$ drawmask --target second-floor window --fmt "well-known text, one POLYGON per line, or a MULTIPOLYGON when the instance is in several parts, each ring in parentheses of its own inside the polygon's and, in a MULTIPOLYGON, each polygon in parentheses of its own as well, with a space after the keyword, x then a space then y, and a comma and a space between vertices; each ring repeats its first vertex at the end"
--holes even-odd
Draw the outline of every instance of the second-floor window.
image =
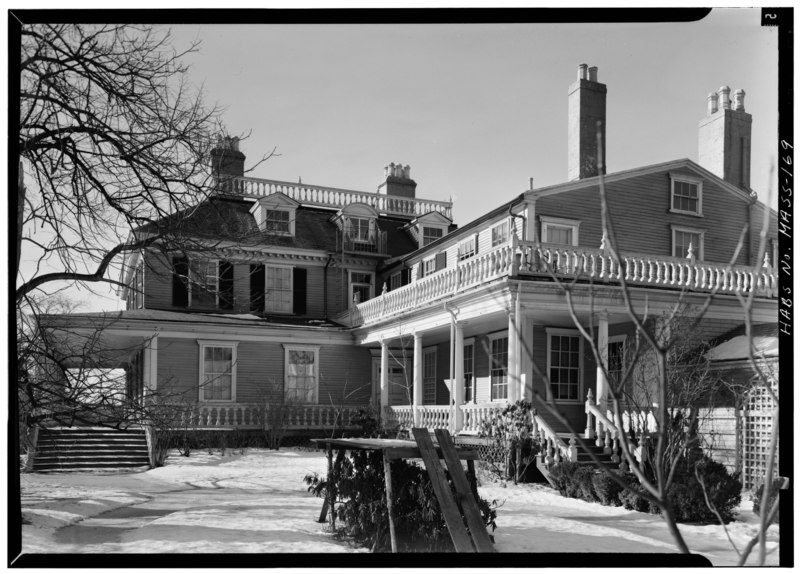
POLYGON ((264 297, 265 305, 265 311, 269 313, 292 313, 293 309, 293 290, 292 279, 293 275, 291 267, 266 266, 265 271, 265 293, 264 297))
POLYGON ((673 177, 671 180, 671 211, 681 213, 696 215, 702 215, 702 182, 699 180, 688 179, 673 177))
POLYGON ((267 209, 265 212, 265 231, 272 233, 283 234, 291 234, 290 219, 291 213, 287 210, 275 210, 267 209))
POLYGON ((672 226, 673 244, 673 257, 680 258, 685 258, 689 257, 689 246, 692 245, 692 252, 696 260, 703 260, 704 255, 703 234, 702 230, 672 226))
POLYGON ((460 243, 457 250, 457 257, 459 261, 461 261, 473 257, 477 252, 477 238, 478 237, 474 236, 469 239, 460 243))
POLYGON ((373 274, 368 272, 350 271, 350 306, 371 299, 373 295, 373 274))
POLYGON ((230 262, 211 259, 189 259, 177 257, 173 259, 173 306, 231 310, 234 305, 233 281, 234 267, 230 262))
POLYGON ((190 263, 190 306, 197 307, 216 307, 217 303, 218 277, 218 260, 192 260, 190 263))
POLYGON ((504 221, 491 229, 491 243, 492 247, 496 247, 503 244, 507 243, 509 238, 509 225, 508 221, 504 221))
POLYGON ((542 242, 554 244, 575 246, 579 244, 579 233, 580 221, 547 216, 540 216, 542 242))

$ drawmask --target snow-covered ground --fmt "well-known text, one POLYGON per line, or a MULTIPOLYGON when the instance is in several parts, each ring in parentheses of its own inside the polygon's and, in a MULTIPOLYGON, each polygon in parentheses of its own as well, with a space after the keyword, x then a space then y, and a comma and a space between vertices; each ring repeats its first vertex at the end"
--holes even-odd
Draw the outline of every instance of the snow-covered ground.
MULTIPOLYGON (((164 467, 137 473, 26 474, 22 475, 23 553, 185 553, 366 552, 334 539, 317 520, 322 501, 308 493, 302 479, 309 472, 325 473, 326 461, 322 453, 291 449, 276 451, 250 449, 244 454, 193 452, 189 459, 172 453, 164 467)), ((675 546, 660 517, 562 497, 544 485, 507 485, 486 481, 479 488, 482 497, 502 503, 497 512, 496 548, 500 552, 600 552, 604 553, 675 552, 675 546)), ((680 525, 691 551, 702 554, 717 566, 735 565, 739 559, 721 526, 680 525)), ((748 500, 740 510, 740 520, 728 526, 728 533, 740 550, 756 531, 756 520, 748 500)), ((768 549, 777 549, 778 527, 769 529, 768 549)), ((768 564, 778 565, 777 550, 768 555, 768 564)))

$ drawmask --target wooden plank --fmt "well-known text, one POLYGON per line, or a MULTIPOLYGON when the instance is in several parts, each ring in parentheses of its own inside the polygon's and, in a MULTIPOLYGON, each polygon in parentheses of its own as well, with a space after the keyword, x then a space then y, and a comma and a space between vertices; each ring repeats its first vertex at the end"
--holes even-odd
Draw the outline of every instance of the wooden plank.
POLYGON ((449 432, 445 429, 436 429, 435 434, 449 471, 463 512, 471 535, 478 552, 495 552, 494 547, 490 539, 477 504, 477 500, 473 493, 460 461, 456 455, 456 451, 449 432))
MULTIPOLYGON (((384 451, 391 460, 400 459, 405 459, 422 458, 419 448, 403 448, 389 448, 384 451)), ((479 452, 472 450, 460 450, 456 453, 461 460, 479 460, 479 452)), ((437 458, 441 458, 442 454, 439 448, 433 447, 437 455, 437 458)))
POLYGON ((391 469, 391 461, 386 455, 386 450, 383 453, 383 459, 385 480, 386 500, 388 513, 390 537, 392 553, 398 553, 394 520, 393 503, 393 495, 391 469))
POLYGON ((427 429, 421 428, 413 428, 412 432, 416 440, 427 471, 430 478, 453 543, 457 552, 475 552, 471 539, 464 525, 462 517, 439 460, 427 429))
MULTIPOLYGON (((326 495, 323 505, 320 516, 318 520, 319 523, 323 523, 326 521, 327 513, 329 506, 329 499, 326 495)), ((336 460, 333 465, 333 469, 341 468, 341 462, 345 455, 346 449, 339 449, 336 460)), ((332 479, 329 473, 329 484, 332 479)))

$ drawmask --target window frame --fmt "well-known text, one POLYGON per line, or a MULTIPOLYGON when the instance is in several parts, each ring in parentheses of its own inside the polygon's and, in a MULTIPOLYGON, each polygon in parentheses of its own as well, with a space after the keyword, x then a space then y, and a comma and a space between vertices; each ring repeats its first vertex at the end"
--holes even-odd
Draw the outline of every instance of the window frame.
POLYGON ((239 341, 198 339, 199 353, 198 390, 198 401, 205 403, 236 403, 237 379, 238 347, 239 341), (206 383, 204 382, 205 372, 205 348, 229 348, 232 350, 231 355, 231 399, 206 399, 204 395, 204 388, 206 383))
MULTIPOLYGON (((215 269, 214 278, 214 300, 213 309, 219 309, 219 268, 220 260, 215 258, 209 259, 193 259, 189 258, 188 263, 188 276, 187 295, 189 308, 200 306, 199 303, 193 302, 193 285, 200 285, 195 279, 195 275, 197 271, 193 265, 201 264, 205 264, 205 272, 204 277, 207 282, 208 276, 208 265, 213 264, 215 269)), ((208 284, 204 283, 207 289, 208 284)))
POLYGON ((687 259, 686 253, 679 256, 675 256, 676 240, 676 232, 687 233, 698 235, 700 239, 699 243, 700 243, 699 247, 693 245, 695 253, 695 261, 704 261, 704 238, 705 230, 702 229, 673 224, 671 226, 671 258, 687 259))
POLYGON ((462 261, 474 257, 477 253, 478 239, 477 235, 472 235, 471 237, 459 243, 457 247, 457 261, 462 261))
POLYGON ((354 305, 353 299, 354 293, 354 285, 367 285, 362 282, 354 283, 353 278, 353 273, 358 273, 370 276, 369 293, 369 298, 364 300, 360 300, 359 303, 375 298, 375 273, 370 271, 355 269, 348 269, 348 308, 352 308, 354 305))
POLYGON ((422 365, 422 384, 423 388, 422 397, 422 401, 423 405, 435 405, 437 396, 437 365, 438 355, 436 346, 423 348, 422 365), (432 355, 432 363, 433 374, 432 378, 427 376, 426 369, 429 365, 428 361, 432 355), (430 389, 431 394, 427 393, 430 389))
POLYGON ((281 314, 290 315, 294 313, 294 266, 286 265, 282 265, 264 264, 264 314, 281 314), (269 288, 269 282, 270 270, 277 270, 275 269, 287 270, 289 277, 289 288, 281 290, 279 292, 287 292, 291 295, 288 306, 288 310, 275 309, 270 307, 269 288))
POLYGON ((548 400, 552 399, 559 403, 572 404, 579 404, 583 402, 582 398, 585 394, 584 367, 584 343, 583 338, 577 329, 559 328, 554 328, 546 327, 547 343, 547 375, 548 383, 547 394, 548 400), (552 340, 553 336, 562 336, 577 337, 579 343, 578 352, 578 364, 577 399, 563 399, 554 396, 552 387, 553 383, 551 376, 552 362, 552 340))
POLYGON ((350 215, 349 217, 349 228, 350 240, 356 243, 367 244, 372 244, 371 237, 374 224, 374 220, 370 218, 366 217, 350 215), (364 222, 366 225, 366 238, 360 237, 359 233, 363 227, 360 222, 364 222), (358 226, 355 222, 359 222, 358 226))
POLYGON ((284 385, 283 389, 284 397, 286 401, 286 394, 289 387, 289 364, 290 354, 292 351, 299 352, 314 352, 314 364, 315 368, 313 373, 314 385, 314 398, 313 402, 304 402, 296 404, 319 404, 320 363, 320 345, 312 345, 288 343, 283 343, 284 353, 284 385))
POLYGON ((464 365, 463 369, 464 379, 464 394, 463 398, 464 404, 476 404, 475 367, 475 338, 470 338, 463 341, 463 353, 464 365), (471 393, 471 397, 467 400, 467 374, 471 375, 471 383, 470 387, 471 393), (470 363, 471 361, 470 369, 467 369, 467 355, 466 350, 469 346, 471 350, 470 363))
POLYGON ((444 237, 445 233, 445 229, 440 226, 428 225, 420 225, 420 236, 422 240, 420 247, 426 246, 444 237), (427 230, 438 232, 440 234, 437 236, 431 236, 426 234, 427 230))
POLYGON ((265 232, 274 235, 279 235, 294 236, 294 217, 293 217, 295 210, 276 207, 274 208, 264 207, 264 215, 263 228, 265 232), (286 223, 287 230, 271 228, 269 224, 269 216, 270 212, 275 213, 283 213, 287 214, 286 223))
POLYGON ((511 235, 510 228, 510 224, 508 220, 506 220, 493 226, 492 226, 490 235, 491 243, 491 247, 494 248, 508 243, 511 235))
MULTIPOLYGON (((579 229, 582 221, 571 219, 541 215, 540 214, 541 242, 550 244, 552 242, 546 241, 549 228, 569 228, 572 232, 572 242, 569 246, 577 246, 580 244, 579 239, 579 229)), ((552 243, 556 245, 566 245, 568 244, 552 243)))
POLYGON ((698 217, 704 217, 703 212, 703 206, 702 179, 696 178, 690 176, 675 174, 670 174, 670 195, 669 212, 673 213, 698 217), (675 208, 676 188, 676 183, 684 183, 697 186, 697 211, 685 210, 675 208))
POLYGON ((489 344, 489 376, 490 392, 489 394, 490 402, 508 402, 508 397, 509 378, 508 369, 509 371, 508 358, 509 335, 507 330, 488 334, 489 344), (501 340, 506 339, 505 364, 503 367, 504 371, 505 381, 502 385, 495 385, 494 380, 494 371, 500 369, 495 369, 495 356, 494 345, 495 341, 501 340), (505 396, 495 398, 495 387, 504 387, 505 391, 505 396))

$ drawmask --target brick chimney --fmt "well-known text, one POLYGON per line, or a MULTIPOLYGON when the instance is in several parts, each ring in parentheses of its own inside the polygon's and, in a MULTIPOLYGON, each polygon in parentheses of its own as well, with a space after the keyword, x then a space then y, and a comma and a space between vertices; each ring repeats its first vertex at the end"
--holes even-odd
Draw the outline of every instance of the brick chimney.
POLYGON ((729 183, 745 190, 750 190, 750 169, 752 116, 745 112, 744 100, 745 92, 740 89, 733 92, 733 98, 729 86, 723 86, 715 93, 709 94, 707 100, 707 115, 699 123, 699 164, 729 183))
POLYGON ((385 178, 384 182, 379 185, 377 189, 378 194, 397 196, 409 198, 415 198, 416 182, 410 178, 410 166, 397 163, 389 163, 385 168, 384 176, 385 178))
POLYGON ((240 177, 244 177, 244 167, 245 155, 239 151, 239 137, 219 136, 215 145, 210 152, 211 167, 214 178, 218 181, 224 181, 231 178, 240 177))
POLYGON ((570 86, 568 92, 568 180, 575 180, 599 175, 598 166, 598 151, 597 138, 598 122, 600 122, 601 140, 605 151, 606 113, 606 85, 597 81, 597 67, 588 68, 586 64, 581 64, 578 68, 578 80, 570 86))

